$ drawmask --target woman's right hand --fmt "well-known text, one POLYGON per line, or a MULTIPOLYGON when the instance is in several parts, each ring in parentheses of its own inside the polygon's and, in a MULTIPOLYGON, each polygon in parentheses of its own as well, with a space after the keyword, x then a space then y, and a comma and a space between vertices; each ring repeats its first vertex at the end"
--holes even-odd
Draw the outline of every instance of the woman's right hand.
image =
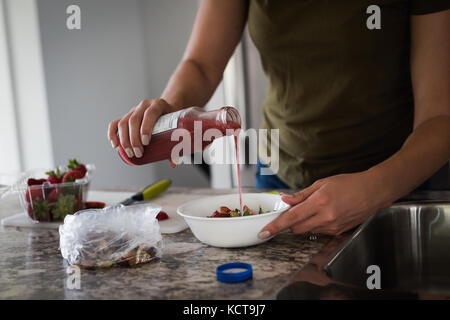
POLYGON ((130 159, 135 156, 138 158, 142 157, 143 153, 143 146, 150 144, 151 134, 154 126, 159 117, 165 114, 177 111, 178 109, 168 103, 163 99, 153 99, 151 100, 143 100, 138 106, 134 107, 126 114, 123 117, 109 123, 108 130, 108 137, 114 149, 120 145, 121 145, 130 159))

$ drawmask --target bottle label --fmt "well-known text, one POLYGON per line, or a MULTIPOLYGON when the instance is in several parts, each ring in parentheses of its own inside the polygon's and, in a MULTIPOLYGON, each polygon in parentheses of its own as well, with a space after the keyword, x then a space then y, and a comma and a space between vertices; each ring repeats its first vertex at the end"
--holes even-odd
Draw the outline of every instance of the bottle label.
POLYGON ((156 134, 171 130, 177 128, 178 124, 178 120, 181 114, 184 110, 179 111, 163 115, 157 121, 153 129, 152 134, 156 134))

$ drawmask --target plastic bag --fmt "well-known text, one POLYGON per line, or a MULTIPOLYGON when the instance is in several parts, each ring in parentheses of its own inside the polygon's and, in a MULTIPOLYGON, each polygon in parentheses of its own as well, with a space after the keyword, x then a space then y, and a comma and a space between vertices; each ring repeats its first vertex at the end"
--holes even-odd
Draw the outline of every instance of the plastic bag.
POLYGON ((80 211, 73 215, 66 216, 64 224, 59 227, 60 241, 60 248, 62 256, 71 264, 90 269, 117 266, 132 266, 150 261, 162 254, 163 243, 158 221, 156 217, 162 207, 154 204, 137 204, 139 205, 109 207, 102 209, 92 209, 80 211))

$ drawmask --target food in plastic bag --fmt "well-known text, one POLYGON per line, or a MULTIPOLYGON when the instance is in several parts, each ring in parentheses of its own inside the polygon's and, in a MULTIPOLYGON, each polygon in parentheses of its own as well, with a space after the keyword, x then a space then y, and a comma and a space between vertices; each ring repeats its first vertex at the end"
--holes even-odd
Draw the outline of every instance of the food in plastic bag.
POLYGON ((91 209, 80 211, 65 218, 64 224, 59 227, 60 239, 60 248, 62 256, 71 264, 90 269, 117 266, 132 266, 148 262, 162 255, 163 242, 158 222, 156 217, 162 207, 154 204, 137 204, 139 205, 109 207, 102 209, 91 209))

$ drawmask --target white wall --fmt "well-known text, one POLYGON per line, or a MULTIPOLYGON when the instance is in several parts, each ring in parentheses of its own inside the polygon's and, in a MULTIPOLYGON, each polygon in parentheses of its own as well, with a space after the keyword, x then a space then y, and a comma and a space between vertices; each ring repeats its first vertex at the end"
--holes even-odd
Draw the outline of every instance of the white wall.
POLYGON ((82 161, 96 164, 97 170, 93 185, 98 186, 143 186, 157 179, 168 178, 172 179, 175 185, 198 187, 207 187, 209 183, 199 170, 191 166, 183 166, 173 170, 167 162, 138 167, 130 167, 121 161, 106 138, 107 123, 121 116, 142 99, 158 97, 181 56, 193 23, 197 6, 197 1, 154 0, 38 0, 40 24, 52 139, 55 163, 62 164, 69 158, 76 156, 82 161), (81 30, 66 30, 66 6, 77 3, 81 8, 81 30))
POLYGON ((11 76, 12 72, 10 64, 10 57, 8 47, 8 38, 4 1, 0 0, 0 148, 9 155, 0 157, 0 162, 1 172, 17 172, 21 170, 18 133, 17 126, 13 95, 13 88, 11 76))
POLYGON ((1 56, 2 72, 2 109, 1 113, 2 119, 2 130, 4 134, 2 144, 2 149, 8 156, 9 165, 7 164, 8 171, 27 170, 33 168, 47 168, 53 166, 52 150, 43 67, 42 63, 41 46, 36 0, 2 0, 2 17, 0 22, 3 26, 1 56), (4 66, 5 60, 8 65, 4 66))

